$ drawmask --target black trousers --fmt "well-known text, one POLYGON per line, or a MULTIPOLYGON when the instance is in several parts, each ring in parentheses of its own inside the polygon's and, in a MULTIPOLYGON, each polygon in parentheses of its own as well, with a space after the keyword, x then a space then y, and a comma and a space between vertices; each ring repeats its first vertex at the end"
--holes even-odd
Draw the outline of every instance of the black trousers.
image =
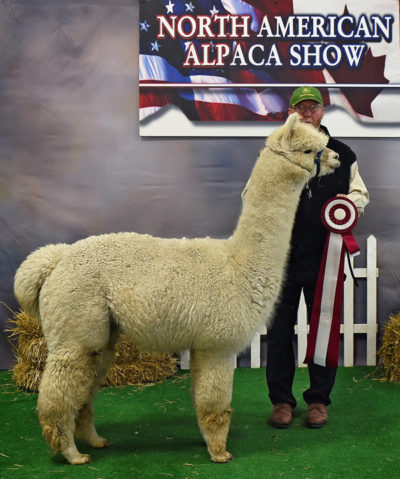
MULTIPOLYGON (((316 283, 316 277, 304 284, 291 279, 290 271, 280 297, 279 303, 276 308, 272 324, 268 329, 267 338, 267 359, 266 376, 270 399, 273 404, 283 402, 288 403, 295 407, 297 402, 292 393, 292 387, 295 371, 295 358, 293 342, 294 332, 301 292, 303 287, 307 311, 308 319, 310 319, 316 283)), ((308 367, 310 386, 302 395, 307 404, 320 403, 327 405, 331 403, 330 394, 335 382, 336 370, 311 363, 308 367)), ((299 358, 301 362, 304 358, 299 358)))

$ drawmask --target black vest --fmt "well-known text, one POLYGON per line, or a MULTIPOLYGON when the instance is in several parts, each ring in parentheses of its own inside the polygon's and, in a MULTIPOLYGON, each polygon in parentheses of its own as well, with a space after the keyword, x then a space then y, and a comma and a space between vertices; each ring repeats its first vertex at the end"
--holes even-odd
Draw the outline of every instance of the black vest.
MULTIPOLYGON (((292 235, 288 274, 300 274, 304 280, 313 278, 317 273, 324 247, 326 238, 328 232, 322 222, 321 217, 321 210, 326 201, 339 193, 347 194, 349 191, 351 166, 356 160, 355 154, 348 146, 336 139, 329 136, 327 147, 339 154, 340 166, 331 174, 320 177, 315 177, 310 180, 302 192, 296 216, 292 235)), ((321 130, 329 135, 328 130, 321 125, 321 130)))

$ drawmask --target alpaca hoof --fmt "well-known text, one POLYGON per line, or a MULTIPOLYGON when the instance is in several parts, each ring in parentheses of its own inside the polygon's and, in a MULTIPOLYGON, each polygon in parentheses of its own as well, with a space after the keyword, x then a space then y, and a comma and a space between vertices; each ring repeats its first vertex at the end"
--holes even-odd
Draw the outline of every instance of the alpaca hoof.
POLYGON ((215 456, 211 456, 211 461, 215 463, 226 463, 232 460, 233 458, 233 457, 229 452, 225 452, 225 453, 215 456))
POLYGON ((109 447, 110 445, 110 444, 105 438, 99 437, 95 442, 90 445, 95 448, 100 448, 109 447))
POLYGON ((71 463, 69 464, 77 465, 84 464, 92 462, 91 461, 90 455, 86 454, 79 454, 74 457, 67 460, 71 463))

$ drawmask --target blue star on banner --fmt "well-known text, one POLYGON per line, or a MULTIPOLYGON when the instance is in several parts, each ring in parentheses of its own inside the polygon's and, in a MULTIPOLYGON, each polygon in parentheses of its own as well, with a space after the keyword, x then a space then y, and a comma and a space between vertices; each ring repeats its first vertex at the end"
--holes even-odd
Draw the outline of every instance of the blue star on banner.
POLYGON ((216 7, 215 4, 212 9, 209 10, 209 11, 212 17, 213 15, 214 17, 214 15, 219 13, 219 11, 216 7))
POLYGON ((143 30, 147 32, 150 26, 146 20, 144 22, 140 22, 140 30, 143 31, 143 30))
POLYGON ((153 41, 155 42, 151 42, 151 45, 152 51, 156 51, 159 52, 160 45, 159 45, 157 40, 153 41))
POLYGON ((168 1, 170 2, 166 5, 165 6, 167 10, 167 13, 174 13, 174 8, 175 4, 173 4, 171 0, 168 1))

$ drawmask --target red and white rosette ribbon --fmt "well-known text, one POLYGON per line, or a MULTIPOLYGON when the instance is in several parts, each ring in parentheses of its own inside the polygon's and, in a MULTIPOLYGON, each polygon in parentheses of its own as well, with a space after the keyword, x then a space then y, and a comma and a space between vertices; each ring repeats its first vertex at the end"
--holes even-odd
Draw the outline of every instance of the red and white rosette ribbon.
POLYGON ((359 247, 351 232, 358 220, 358 211, 354 203, 346 197, 337 196, 327 201, 323 207, 321 213, 323 223, 330 232, 327 237, 318 277, 312 311, 305 363, 313 362, 318 365, 336 368, 338 363, 340 332, 340 327, 342 311, 344 272, 344 257, 346 248, 352 257, 360 253, 359 247))

